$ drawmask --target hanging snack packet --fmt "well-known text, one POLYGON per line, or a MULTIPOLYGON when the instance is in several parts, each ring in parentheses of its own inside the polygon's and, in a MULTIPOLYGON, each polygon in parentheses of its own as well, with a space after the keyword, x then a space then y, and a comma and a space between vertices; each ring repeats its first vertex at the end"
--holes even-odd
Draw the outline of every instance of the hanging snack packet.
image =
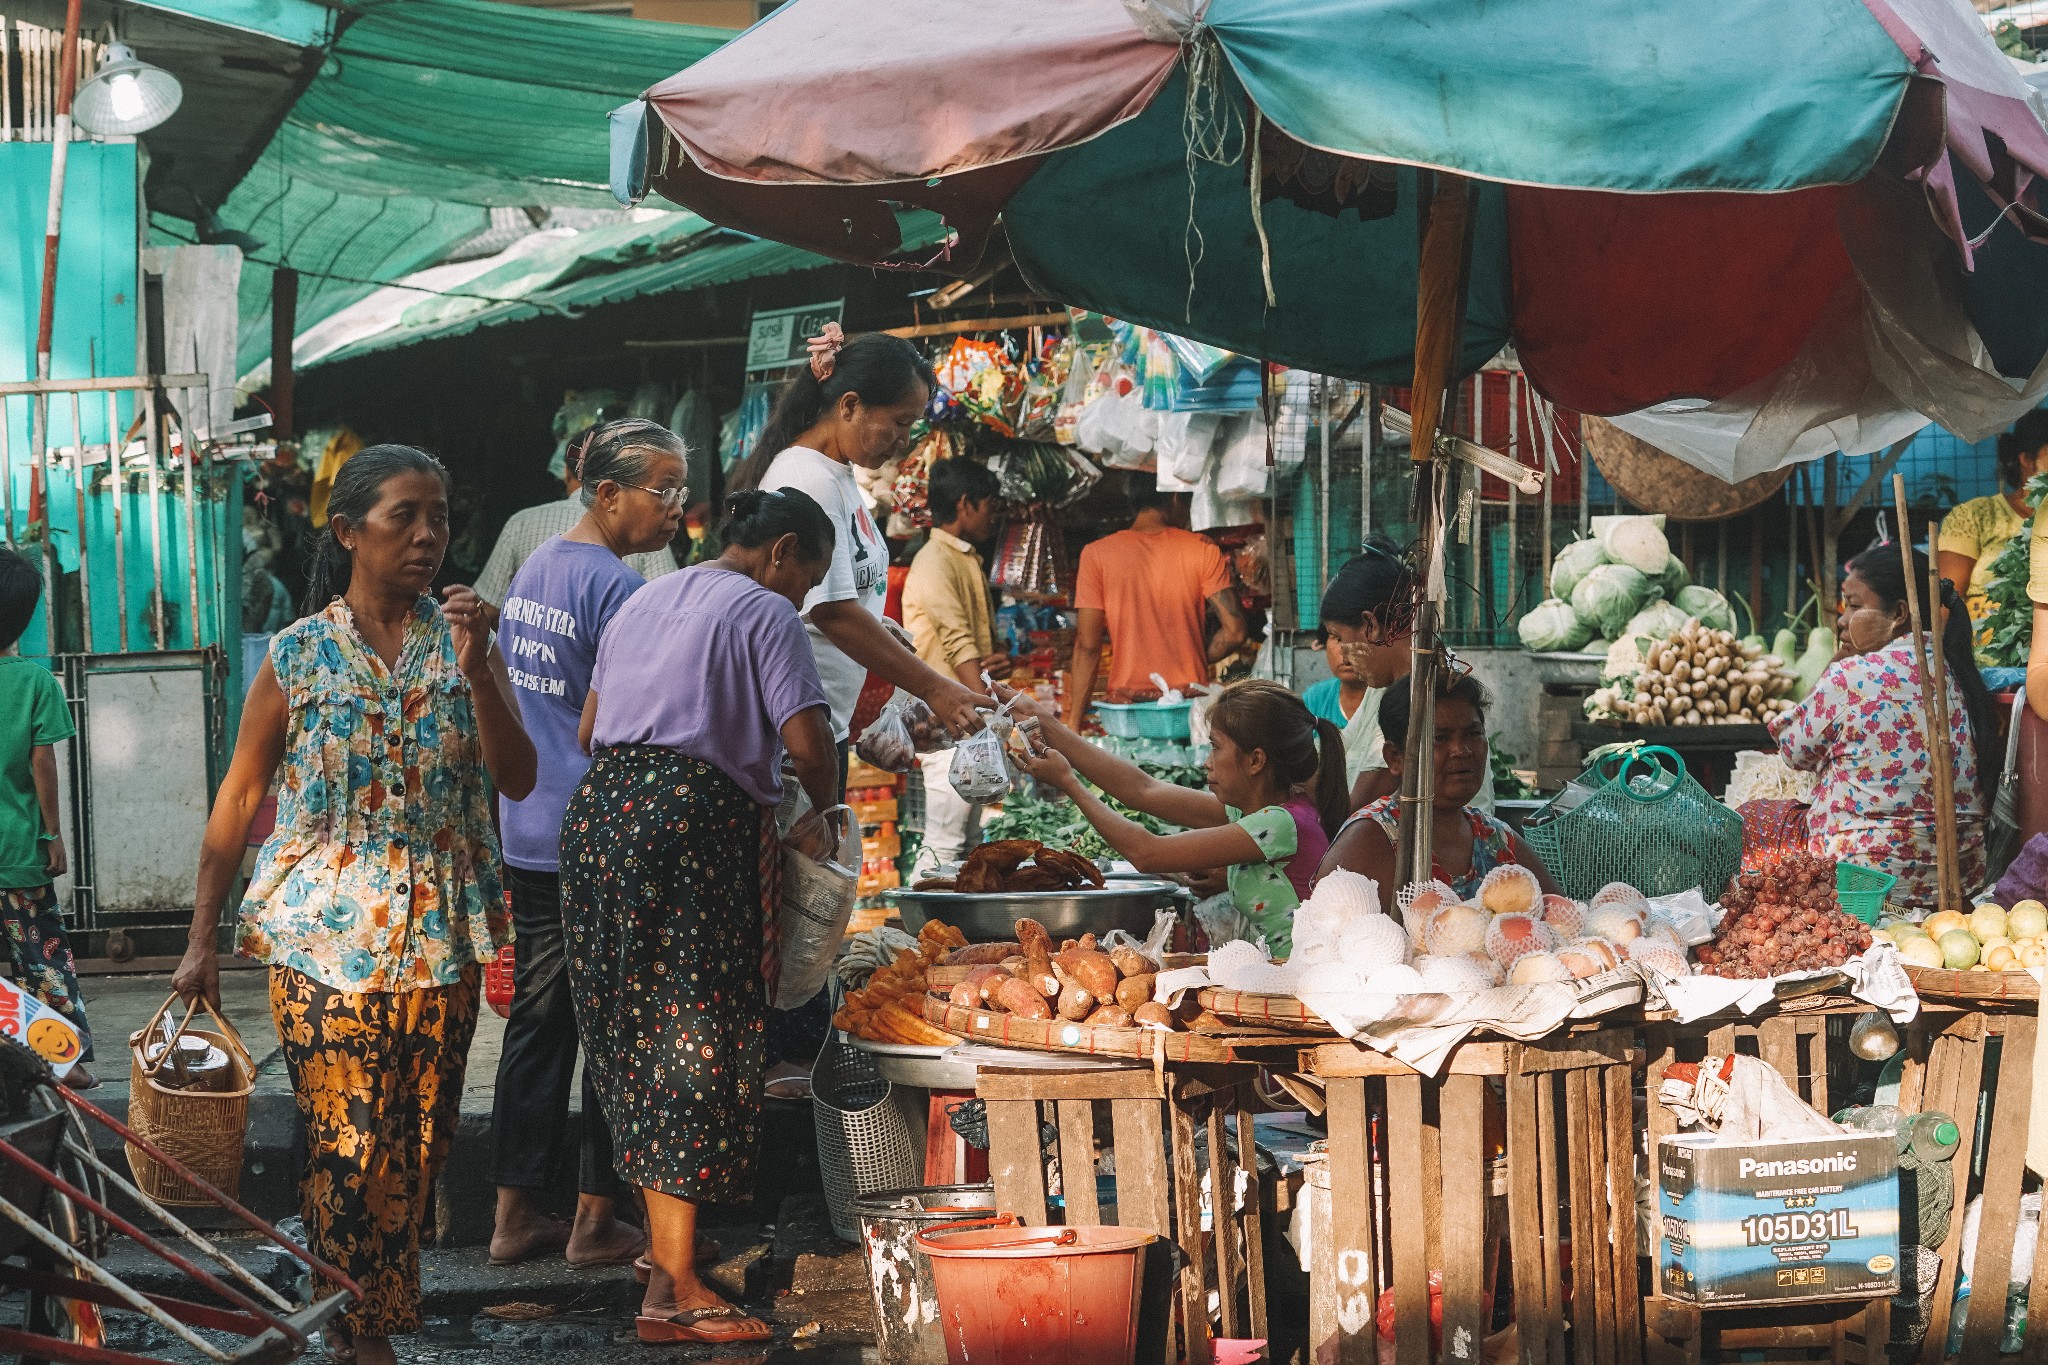
POLYGON ((980 804, 994 800, 1009 789, 1010 775, 1002 741, 993 727, 986 726, 958 743, 950 769, 949 779, 958 796, 969 803, 980 804))

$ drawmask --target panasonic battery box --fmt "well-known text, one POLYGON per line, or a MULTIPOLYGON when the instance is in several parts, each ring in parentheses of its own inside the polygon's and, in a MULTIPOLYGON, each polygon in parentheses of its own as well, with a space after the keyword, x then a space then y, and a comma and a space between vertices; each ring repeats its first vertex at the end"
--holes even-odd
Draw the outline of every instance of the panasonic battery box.
POLYGON ((1703 1133, 1662 1138, 1658 1152, 1662 1246, 1658 1275, 1665 1295, 1702 1306, 1885 1296, 1897 1292, 1900 1245, 1896 1141, 1893 1135, 1855 1133, 1832 1138, 1736 1144, 1703 1133))

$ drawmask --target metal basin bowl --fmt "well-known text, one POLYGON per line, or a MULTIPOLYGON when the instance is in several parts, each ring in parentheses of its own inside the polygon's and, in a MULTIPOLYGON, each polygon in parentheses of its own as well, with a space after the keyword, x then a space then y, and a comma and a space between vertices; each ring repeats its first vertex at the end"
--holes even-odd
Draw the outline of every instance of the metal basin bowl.
POLYGON ((1062 891, 975 894, 941 891, 896 890, 884 894, 897 906, 906 929, 916 934, 929 919, 956 927, 972 943, 1014 940, 1016 919, 1028 917, 1042 924, 1054 940, 1120 929, 1142 938, 1150 930, 1157 910, 1181 892, 1177 885, 1167 881, 1115 879, 1106 888, 1062 891))

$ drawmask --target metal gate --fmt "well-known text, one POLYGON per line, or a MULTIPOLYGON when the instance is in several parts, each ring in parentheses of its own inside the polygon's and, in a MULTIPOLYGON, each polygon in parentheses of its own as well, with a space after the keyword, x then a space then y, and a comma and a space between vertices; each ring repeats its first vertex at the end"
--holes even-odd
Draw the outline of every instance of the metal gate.
POLYGON ((72 874, 58 884, 87 953, 178 952, 189 917, 205 815, 224 766, 239 626, 240 465, 193 438, 175 395, 208 393, 206 375, 178 374, 0 384, 0 513, 19 551, 40 557, 46 586, 44 609, 20 645, 23 654, 47 658, 63 684, 78 732, 63 768, 72 874))

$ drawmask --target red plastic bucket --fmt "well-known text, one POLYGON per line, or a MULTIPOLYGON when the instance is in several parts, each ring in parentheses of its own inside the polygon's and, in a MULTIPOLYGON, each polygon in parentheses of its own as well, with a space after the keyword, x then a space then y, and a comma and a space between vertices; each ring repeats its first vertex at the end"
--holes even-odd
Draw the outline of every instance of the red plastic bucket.
POLYGON ((1122 1227, 979 1226, 936 1229, 918 1234, 918 1245, 930 1259, 939 1301, 939 1317, 949 1365, 1131 1365, 1135 1355, 1144 1250, 1156 1235, 1122 1227))

